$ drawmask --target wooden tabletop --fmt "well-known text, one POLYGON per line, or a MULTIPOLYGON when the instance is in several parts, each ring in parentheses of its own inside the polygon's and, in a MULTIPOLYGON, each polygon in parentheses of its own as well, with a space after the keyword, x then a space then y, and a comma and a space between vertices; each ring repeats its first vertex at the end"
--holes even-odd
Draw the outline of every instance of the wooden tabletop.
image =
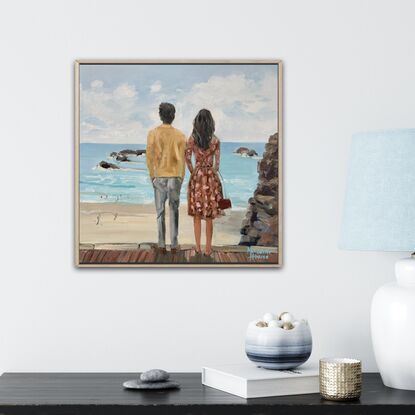
POLYGON ((245 399, 202 385, 200 373, 173 373, 170 378, 178 381, 182 386, 181 390, 161 391, 130 391, 122 388, 123 381, 136 378, 138 374, 124 373, 102 373, 98 374, 84 373, 5 373, 0 378, 0 415, 40 414, 44 415, 109 414, 187 414, 275 414, 336 414, 390 414, 394 415, 415 413, 415 392, 390 389, 383 385, 379 375, 374 373, 363 375, 363 391, 360 401, 346 403, 321 400, 319 394, 312 394, 281 397, 245 399))

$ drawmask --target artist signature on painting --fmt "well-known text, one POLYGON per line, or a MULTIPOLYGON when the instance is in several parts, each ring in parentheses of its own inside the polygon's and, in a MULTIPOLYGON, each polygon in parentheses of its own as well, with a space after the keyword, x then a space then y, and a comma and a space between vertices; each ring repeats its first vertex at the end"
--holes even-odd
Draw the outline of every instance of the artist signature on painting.
POLYGON ((268 250, 254 249, 252 247, 248 247, 248 260, 251 261, 266 261, 268 260, 271 253, 268 250))

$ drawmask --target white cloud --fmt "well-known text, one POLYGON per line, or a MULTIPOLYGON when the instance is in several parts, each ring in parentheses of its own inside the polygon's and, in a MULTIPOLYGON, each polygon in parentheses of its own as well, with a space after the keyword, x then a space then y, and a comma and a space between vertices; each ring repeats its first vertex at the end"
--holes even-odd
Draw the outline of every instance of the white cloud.
POLYGON ((162 85, 160 81, 155 81, 150 87, 151 94, 152 93, 156 93, 158 92, 162 89, 162 85))
POLYGON ((121 99, 124 98, 134 98, 137 94, 137 93, 134 86, 127 83, 123 83, 114 90, 114 96, 121 99))
POLYGON ((264 140, 277 131, 277 77, 271 74, 258 81, 248 79, 245 75, 213 76, 206 82, 195 84, 188 93, 182 96, 177 104, 177 114, 176 125, 181 127, 189 135, 192 127, 192 120, 200 109, 206 108, 211 111, 216 123, 216 130, 219 137, 225 141, 254 141, 260 139, 264 140))
POLYGON ((189 89, 178 91, 174 85, 167 85, 176 92, 170 93, 164 88, 161 94, 161 81, 154 81, 147 91, 139 94, 133 84, 123 83, 110 90, 104 87, 104 81, 96 80, 91 82, 89 90, 81 87, 81 142, 145 143, 150 124, 154 126, 160 123, 158 112, 158 105, 163 100, 171 102, 176 106, 176 118, 173 124, 187 135, 191 133, 193 120, 200 109, 207 108, 211 111, 216 123, 216 133, 222 141, 248 141, 264 140, 277 131, 277 74, 270 73, 259 80, 250 79, 243 74, 234 74, 227 76, 211 76, 207 81, 194 84, 189 89))
POLYGON ((92 81, 90 85, 92 89, 93 88, 102 88, 104 84, 105 83, 101 80, 95 80, 93 81, 92 81))
POLYGON ((146 130, 142 124, 137 118, 140 105, 137 92, 134 86, 126 83, 121 84, 112 91, 106 91, 94 81, 93 81, 90 89, 81 89, 81 142, 133 143, 142 142, 145 138, 147 134, 146 130), (96 87, 91 87, 93 83, 96 87))

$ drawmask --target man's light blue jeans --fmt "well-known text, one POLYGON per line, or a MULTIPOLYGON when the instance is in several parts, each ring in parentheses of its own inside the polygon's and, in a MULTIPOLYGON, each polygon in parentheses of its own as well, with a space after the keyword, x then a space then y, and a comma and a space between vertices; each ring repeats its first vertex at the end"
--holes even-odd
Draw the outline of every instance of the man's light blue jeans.
POLYGON ((179 207, 180 201, 180 195, 182 180, 180 177, 157 177, 153 179, 153 183, 157 216, 158 232, 158 246, 161 248, 165 248, 165 237, 166 233, 165 224, 165 204, 168 198, 169 204, 170 228, 171 248, 177 248, 178 246, 179 207))

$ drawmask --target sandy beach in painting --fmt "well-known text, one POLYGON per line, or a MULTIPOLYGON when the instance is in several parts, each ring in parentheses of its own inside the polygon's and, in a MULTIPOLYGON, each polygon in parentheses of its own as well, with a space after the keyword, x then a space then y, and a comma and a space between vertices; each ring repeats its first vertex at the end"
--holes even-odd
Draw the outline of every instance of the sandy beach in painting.
MULTIPOLYGON (((82 202, 80 206, 80 244, 101 243, 142 243, 146 242, 157 243, 157 229, 155 208, 153 204, 94 203, 82 202)), ((240 229, 242 220, 245 215, 245 210, 227 210, 225 216, 218 218, 214 223, 213 245, 238 245, 241 236, 240 229)), ((193 223, 192 217, 187 215, 187 206, 183 204, 180 208, 179 244, 194 244, 193 223)), ((166 243, 169 244, 169 224, 168 205, 166 215, 166 228, 167 232, 166 243)))

